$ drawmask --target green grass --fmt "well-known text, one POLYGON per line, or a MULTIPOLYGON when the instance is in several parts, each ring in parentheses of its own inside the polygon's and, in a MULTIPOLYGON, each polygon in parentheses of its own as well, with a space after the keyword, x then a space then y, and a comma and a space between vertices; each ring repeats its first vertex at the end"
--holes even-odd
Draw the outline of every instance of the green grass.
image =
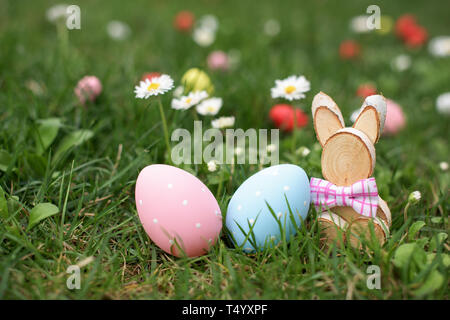
MULTIPOLYGON (((448 203, 449 173, 439 169, 439 162, 449 160, 448 144, 449 120, 435 111, 435 97, 448 90, 450 59, 434 59, 425 49, 409 50, 391 33, 383 36, 377 34, 355 35, 348 29, 349 18, 363 13, 373 1, 284 1, 280 4, 267 1, 138 1, 125 5, 120 1, 78 1, 82 14, 82 30, 60 30, 45 20, 45 10, 56 2, 44 1, 1 1, 0 6, 0 184, 10 207, 0 221, 0 299, 124 299, 131 298, 166 299, 376 299, 448 298, 448 203), (311 82, 311 90, 299 104, 309 115, 313 95, 321 90, 332 96, 340 106, 346 119, 362 102, 354 94, 359 84, 369 81, 375 83, 379 91, 402 105, 408 117, 408 127, 396 137, 383 137, 377 145, 377 163, 375 174, 381 195, 389 204, 393 217, 390 237, 383 247, 370 240, 362 251, 336 246, 328 252, 321 248, 318 229, 313 210, 292 241, 256 254, 246 254, 234 248, 224 232, 218 244, 205 256, 190 259, 178 258, 165 254, 151 242, 139 222, 134 201, 134 185, 139 171, 146 165, 165 162, 165 146, 157 104, 134 99, 133 88, 143 72, 160 71, 170 74, 178 84, 183 73, 190 67, 206 68, 206 56, 213 49, 240 49, 241 57, 239 67, 227 73, 209 73, 215 87, 215 95, 225 99, 220 115, 235 115, 237 128, 271 128, 267 113, 275 101, 269 96, 274 80, 293 74, 304 74, 311 82), (199 48, 190 37, 174 31, 172 25, 173 16, 181 9, 190 9, 197 17, 210 12, 221 21, 216 41, 210 48, 199 48), (86 74, 97 75, 105 87, 97 102, 84 108, 79 107, 72 90, 79 79, 86 74), (39 119, 61 118, 61 125, 54 141, 43 151, 38 138, 39 119), (338 55, 339 43, 348 37, 358 40, 363 48, 363 58, 353 62, 341 61, 338 55), (123 20, 131 26, 133 33, 128 40, 119 43, 108 38, 104 27, 111 19, 123 20), (33 228, 27 229, 31 208, 48 201, 59 207, 59 213, 41 221, 33 228), (81 290, 67 290, 67 266, 79 263, 89 257, 95 258, 82 268, 81 290), (381 290, 369 290, 366 285, 368 265, 378 265, 381 269, 381 290), (390 61, 401 53, 408 53, 413 61, 411 68, 403 72, 392 71, 390 61), (276 38, 269 38, 262 33, 263 23, 270 18, 279 19, 282 31, 276 38), (415 190, 422 191, 422 200, 408 209, 408 220, 404 222, 403 213, 409 193, 415 190), (40 96, 27 89, 28 80, 35 80, 44 90, 40 96), (76 130, 90 130, 92 137, 81 142, 76 130)), ((417 1, 383 1, 378 3, 382 13, 395 18, 406 12, 414 13, 432 36, 448 34, 448 4, 417 1)), ((296 133, 295 148, 308 147, 312 152, 305 158, 291 150, 293 135, 281 134, 280 161, 302 166, 309 176, 320 176, 320 150, 311 124, 296 133)), ((217 198, 224 213, 233 193, 243 181, 258 170, 257 166, 244 165, 236 167, 230 183, 224 184, 217 198)), ((163 97, 170 130, 180 127, 192 129, 192 115, 169 109, 171 92, 163 97)), ((218 186, 205 165, 188 167, 216 194, 218 186)))

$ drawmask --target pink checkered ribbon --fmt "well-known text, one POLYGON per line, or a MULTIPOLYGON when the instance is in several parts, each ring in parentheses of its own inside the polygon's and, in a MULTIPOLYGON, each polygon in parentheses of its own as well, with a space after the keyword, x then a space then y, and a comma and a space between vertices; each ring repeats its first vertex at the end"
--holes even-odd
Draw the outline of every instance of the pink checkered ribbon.
POLYGON ((359 181, 350 186, 345 187, 337 186, 326 180, 312 177, 310 183, 311 201, 317 208, 322 210, 337 206, 351 206, 355 211, 364 216, 371 217, 375 217, 378 205, 378 192, 375 178, 370 178, 359 181))

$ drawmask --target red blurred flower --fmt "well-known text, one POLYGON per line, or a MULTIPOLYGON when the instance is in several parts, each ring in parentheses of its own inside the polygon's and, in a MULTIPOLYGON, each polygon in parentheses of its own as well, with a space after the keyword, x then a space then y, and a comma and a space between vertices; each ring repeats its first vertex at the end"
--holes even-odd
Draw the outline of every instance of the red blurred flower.
POLYGON ((189 11, 181 11, 175 16, 174 23, 174 27, 178 30, 183 32, 187 32, 191 30, 193 26, 195 18, 194 17, 193 13, 189 11))
POLYGON ((427 40, 428 36, 426 29, 421 26, 417 25, 413 29, 409 31, 408 35, 406 36, 404 40, 407 45, 411 47, 419 47, 423 45, 427 40))
POLYGON ((403 38, 409 33, 409 30, 417 25, 416 20, 414 16, 410 14, 406 14, 404 15, 403 15, 397 19, 395 27, 395 31, 398 37, 403 38))
POLYGON ((423 45, 427 41, 428 35, 426 29, 422 26, 418 24, 414 16, 409 14, 405 14, 399 18, 396 23, 396 32, 397 36, 403 40, 405 44, 411 47, 419 47, 423 45))
MULTIPOLYGON (((288 132, 292 131, 294 126, 294 107, 290 105, 284 104, 279 104, 272 107, 270 111, 269 116, 273 122, 276 127, 284 130, 288 132)), ((299 109, 295 109, 296 119, 296 127, 299 128, 306 126, 308 122, 308 117, 303 111, 299 109)))
POLYGON ((357 90, 356 95, 362 97, 362 98, 366 98, 367 96, 374 95, 377 93, 376 88, 371 84, 366 83, 359 86, 357 90))
POLYGON ((141 78, 141 81, 145 81, 146 79, 150 80, 156 77, 162 76, 161 75, 161 73, 157 72, 152 72, 148 73, 144 73, 141 78))
POLYGON ((360 55, 360 47, 358 43, 352 40, 346 40, 341 43, 339 49, 339 53, 341 58, 344 59, 353 59, 360 55))

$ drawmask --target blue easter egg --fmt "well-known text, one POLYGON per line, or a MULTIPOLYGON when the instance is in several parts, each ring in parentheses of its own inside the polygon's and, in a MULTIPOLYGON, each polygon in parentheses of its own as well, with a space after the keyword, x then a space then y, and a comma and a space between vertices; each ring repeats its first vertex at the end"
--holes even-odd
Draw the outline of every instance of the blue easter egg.
POLYGON ((301 167, 290 164, 283 164, 266 168, 247 179, 233 195, 229 203, 226 216, 226 224, 231 238, 236 246, 243 246, 244 251, 249 252, 263 249, 266 245, 271 246, 278 243, 282 237, 280 226, 285 232, 287 242, 296 232, 296 228, 293 224, 293 219, 297 226, 301 226, 301 220, 306 218, 310 203, 310 188, 308 176, 301 167), (249 232, 252 227, 253 235, 249 232), (273 212, 269 209, 269 205, 273 212))

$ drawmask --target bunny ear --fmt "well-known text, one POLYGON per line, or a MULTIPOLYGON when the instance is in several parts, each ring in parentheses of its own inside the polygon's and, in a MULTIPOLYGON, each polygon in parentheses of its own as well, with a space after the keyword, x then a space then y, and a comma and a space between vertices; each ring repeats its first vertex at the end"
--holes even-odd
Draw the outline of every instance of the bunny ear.
POLYGON ((314 98, 312 104, 312 111, 314 126, 317 138, 321 145, 324 146, 327 140, 337 131, 341 129, 345 126, 343 118, 340 110, 336 103, 329 96, 322 92, 319 92, 314 98))
POLYGON ((365 133, 374 144, 377 142, 383 130, 386 116, 386 102, 384 97, 380 95, 373 95, 367 97, 364 102, 360 110, 356 120, 353 126, 353 128, 357 129, 365 133))

